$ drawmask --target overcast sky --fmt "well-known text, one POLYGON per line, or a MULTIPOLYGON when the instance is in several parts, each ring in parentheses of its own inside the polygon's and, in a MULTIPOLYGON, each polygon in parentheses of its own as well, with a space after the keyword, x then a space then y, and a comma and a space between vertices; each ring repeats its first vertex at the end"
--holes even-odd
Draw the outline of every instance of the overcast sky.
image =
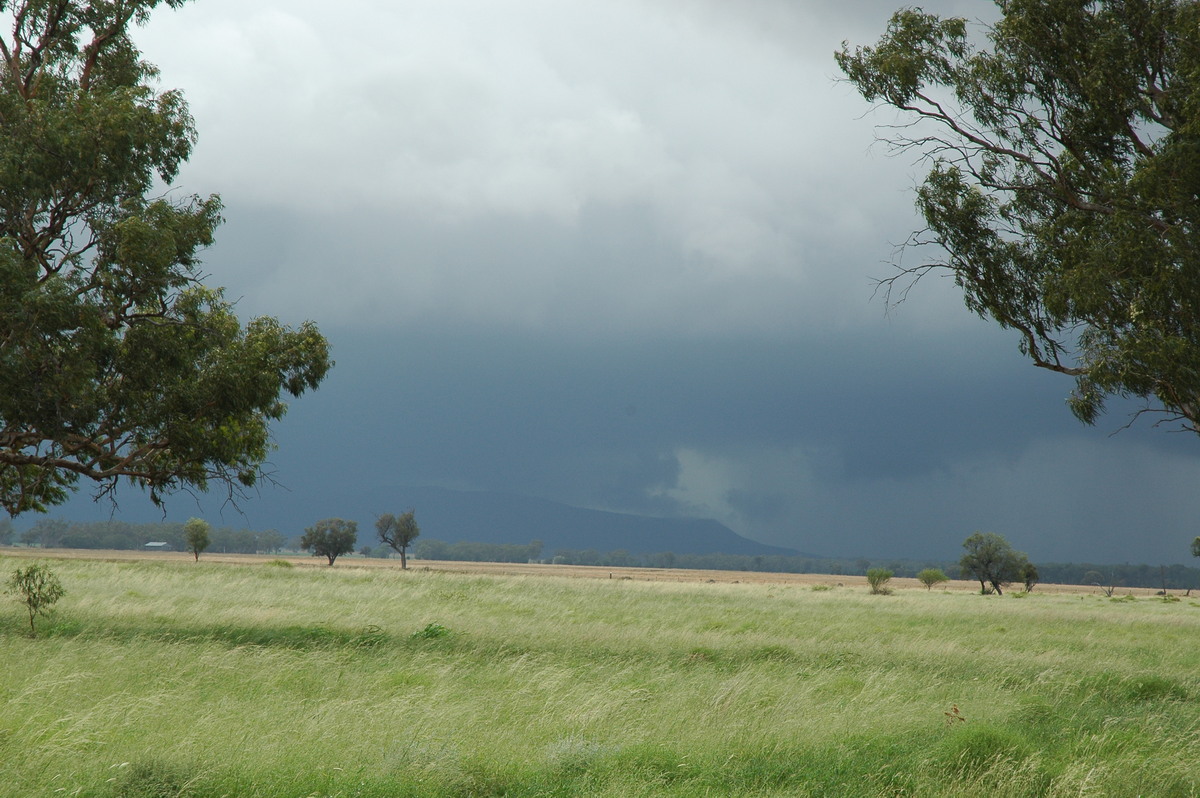
MULTIPOLYGON (((753 540, 834 556, 957 558, 963 538, 977 530, 1000 532, 1037 561, 1186 562, 1200 512, 1200 439, 1138 425, 1124 432, 1125 410, 1084 428, 1066 410, 1071 381, 1025 365, 1011 336, 969 314, 948 279, 928 279, 893 311, 872 294, 872 279, 890 275, 895 246, 917 226, 911 191, 925 168, 874 143, 877 116, 838 77, 832 55, 843 40, 868 45, 882 32, 894 3, 820 0, 608 0, 602 3, 525 0, 341 0, 199 0, 179 11, 160 10, 137 38, 167 86, 185 90, 200 132, 199 145, 176 186, 181 193, 221 193, 228 217, 205 261, 211 284, 225 285, 245 316, 268 313, 292 324, 314 318, 332 341, 338 365, 320 391, 296 401, 277 431, 276 477, 297 495, 404 483, 505 490, 611 510, 714 517, 753 540)), ((268 489, 228 523, 267 527, 289 493, 268 489)), ((990 19, 991 2, 924 2, 926 10, 990 19)), ((169 505, 171 517, 197 513, 186 496, 169 505)))

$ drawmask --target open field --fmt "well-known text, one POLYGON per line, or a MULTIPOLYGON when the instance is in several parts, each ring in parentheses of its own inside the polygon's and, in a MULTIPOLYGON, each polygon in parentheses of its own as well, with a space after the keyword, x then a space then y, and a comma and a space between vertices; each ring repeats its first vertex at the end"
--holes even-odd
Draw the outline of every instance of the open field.
POLYGON ((0 553, 0 576, 37 556, 57 571, 68 593, 32 640, 20 607, 9 599, 0 608, 0 796, 271 796, 863 796, 1183 796, 1200 794, 1200 679, 1193 656, 1200 633, 1200 601, 1040 592, 1024 597, 983 597, 961 590, 900 589, 892 596, 872 596, 852 578, 727 574, 623 579, 617 569, 571 569, 600 578, 472 572, 468 563, 426 564, 404 573, 392 561, 340 560, 336 567, 298 567, 285 558, 106 554, 97 559, 7 548, 0 553))
MULTIPOLYGON (((468 574, 518 576, 551 576, 568 578, 613 579, 701 583, 739 583, 841 587, 867 587, 866 577, 859 575, 804 574, 712 570, 672 569, 627 567, 419 560, 410 557, 410 570, 468 574)), ((15 547, 0 549, 0 556, 63 559, 89 559, 116 562, 193 562, 192 555, 184 552, 154 552, 115 550, 48 549, 15 547)), ((226 554, 206 552, 202 557, 206 563, 252 564, 280 560, 287 561, 298 567, 326 568, 326 561, 322 558, 296 554, 273 555, 226 554)), ((400 569, 400 559, 382 559, 351 556, 339 558, 337 568, 400 569)), ((1036 593, 1098 594, 1098 587, 1078 585, 1038 584, 1036 593)), ((978 581, 952 580, 939 586, 940 591, 978 593, 978 581)), ((894 578, 889 585, 900 590, 925 589, 915 578, 894 578)), ((1156 595, 1155 588, 1132 588, 1120 587, 1117 594, 1145 597, 1156 595)))

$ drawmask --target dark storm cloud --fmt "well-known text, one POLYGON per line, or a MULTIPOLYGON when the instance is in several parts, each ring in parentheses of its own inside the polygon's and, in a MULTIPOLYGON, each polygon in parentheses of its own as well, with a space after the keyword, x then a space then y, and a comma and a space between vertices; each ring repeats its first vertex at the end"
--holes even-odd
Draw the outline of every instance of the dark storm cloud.
POLYGON ((297 406, 281 437, 290 463, 320 461, 320 470, 286 469, 303 492, 333 481, 386 484, 426 483, 531 493, 592 506, 668 514, 714 514, 749 536, 804 550, 839 555, 952 557, 963 537, 978 528, 998 529, 1042 559, 1182 559, 1189 529, 1175 488, 1198 468, 1193 452, 1136 429, 1113 438, 1077 426, 1060 402, 1067 386, 1025 367, 1008 349, 1009 342, 984 334, 974 366, 943 372, 939 341, 927 339, 846 338, 786 345, 758 340, 632 342, 623 346, 460 329, 413 331, 388 343, 341 335, 339 348, 354 355, 322 394, 297 406), (353 417, 328 426, 337 409, 349 407, 353 417))
MULTIPOLYGON (((267 312, 291 323, 314 317, 332 339, 338 365, 321 390, 298 401, 278 428, 277 478, 293 492, 268 488, 245 509, 249 524, 272 527, 302 498, 340 515, 335 498, 376 486, 416 483, 511 491, 613 510, 711 516, 760 541, 831 555, 954 557, 964 537, 979 528, 999 532, 1038 559, 1172 562, 1186 559, 1200 505, 1200 443, 1139 426, 1108 438, 1127 418, 1117 411, 1093 430, 1077 425, 1063 404, 1071 384, 1023 363, 1012 337, 968 315, 950 280, 927 280, 891 315, 872 294, 872 277, 888 276, 894 248, 916 226, 911 193, 925 166, 887 157, 874 140, 875 116, 836 75, 833 50, 876 41, 897 4, 802 2, 453 2, 392 4, 347 0, 338 13, 374 24, 339 30, 316 0, 207 0, 154 18, 146 53, 191 100, 202 138, 179 190, 223 193, 228 221, 205 262, 213 284, 226 285, 245 316, 267 312)), ((924 4, 929 11, 987 19, 994 4, 950 0, 924 4)), ((169 508, 186 518, 199 508, 185 496, 169 508)))

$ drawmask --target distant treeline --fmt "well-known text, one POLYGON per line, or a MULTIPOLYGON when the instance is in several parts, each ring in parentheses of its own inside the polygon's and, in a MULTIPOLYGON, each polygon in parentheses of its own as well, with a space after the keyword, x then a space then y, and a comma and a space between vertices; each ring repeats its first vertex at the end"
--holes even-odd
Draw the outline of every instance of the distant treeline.
MULTIPOLYGON (((58 548, 136 550, 151 542, 166 542, 171 549, 179 551, 186 549, 182 523, 167 522, 143 524, 134 524, 115 520, 102 522, 71 522, 60 519, 40 519, 31 528, 17 535, 10 524, 0 525, 0 544, 12 545, 15 541, 28 546, 58 548)), ((226 527, 214 527, 209 531, 210 543, 207 551, 235 553, 275 553, 284 548, 289 541, 276 530, 256 531, 226 527)))
POLYGON ((542 556, 543 542, 536 540, 525 545, 464 542, 449 543, 433 539, 419 539, 414 543, 412 556, 419 559, 461 561, 514 563, 539 562, 542 556))
MULTIPOLYGON (((667 552, 637 554, 622 550, 611 551, 559 549, 548 559, 541 558, 542 542, 534 541, 528 545, 476 543, 447 543, 436 540, 419 540, 414 547, 414 557, 420 559, 496 562, 544 562, 573 565, 750 571, 774 573, 807 573, 837 575, 865 575, 869 568, 886 568, 898 577, 914 577, 925 568, 938 568, 953 578, 962 578, 957 560, 846 559, 788 555, 761 555, 695 554, 667 552)), ((1134 587, 1185 590, 1200 588, 1200 569, 1186 566, 1117 565, 1036 563, 1041 583, 1095 585, 1103 587, 1134 587)))
MULTIPOLYGON (((925 568, 939 568, 953 578, 960 578, 958 560, 925 560, 848 558, 824 558, 796 555, 762 555, 696 554, 665 552, 637 554, 622 550, 613 551, 557 549, 547 558, 542 541, 535 540, 523 545, 470 542, 450 542, 420 538, 413 545, 412 554, 415 559, 511 563, 542 562, 573 565, 751 571, 774 573, 807 573, 837 575, 864 575, 869 568, 887 568, 897 577, 913 577, 925 568)), ((185 551, 182 523, 73 522, 43 518, 18 535, 9 519, 0 520, 0 545, 19 544, 55 548, 138 550, 150 542, 166 542, 172 550, 185 551)), ((1200 588, 1200 569, 1176 564, 1168 566, 1036 563, 1041 583, 1092 585, 1107 588, 1138 587, 1181 591, 1200 588)), ((296 550, 298 544, 274 529, 259 531, 221 527, 211 529, 209 552, 246 553, 276 553, 284 549, 296 550)), ((393 553, 389 547, 366 544, 359 550, 364 556, 385 557, 393 553)))

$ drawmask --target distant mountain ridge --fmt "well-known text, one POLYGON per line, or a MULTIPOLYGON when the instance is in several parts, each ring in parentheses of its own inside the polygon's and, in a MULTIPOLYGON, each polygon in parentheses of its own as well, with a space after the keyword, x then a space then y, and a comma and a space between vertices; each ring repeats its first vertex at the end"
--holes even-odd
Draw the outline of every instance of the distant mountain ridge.
MULTIPOLYGON (((401 512, 412 507, 423 537, 452 542, 462 541, 522 544, 541 539, 546 556, 560 549, 611 551, 620 549, 639 554, 671 551, 676 553, 762 555, 793 555, 795 550, 750 541, 713 519, 651 517, 582 508, 533 497, 512 494, 415 486, 371 489, 363 502, 381 512, 401 512)), ((374 533, 368 519, 360 519, 360 543, 374 533)))

